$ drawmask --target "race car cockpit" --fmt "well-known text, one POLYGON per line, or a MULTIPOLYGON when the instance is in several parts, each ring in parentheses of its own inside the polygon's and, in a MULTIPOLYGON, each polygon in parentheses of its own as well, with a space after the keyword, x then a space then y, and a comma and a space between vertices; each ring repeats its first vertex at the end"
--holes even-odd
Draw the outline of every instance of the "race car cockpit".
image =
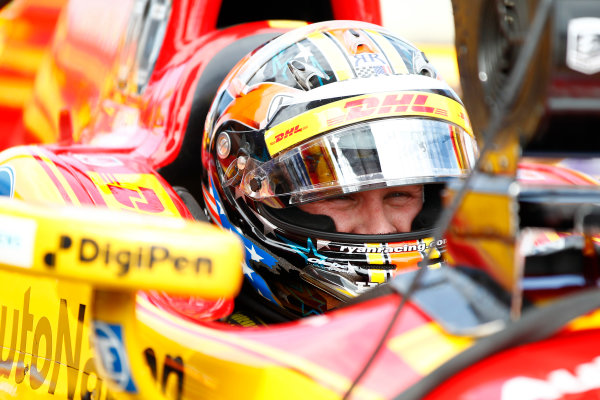
POLYGON ((34 143, 0 152, 0 356, 2 363, 0 397, 113 398, 299 398, 491 399, 597 397, 600 348, 600 296, 598 292, 598 178, 595 130, 600 115, 597 43, 600 8, 596 1, 542 0, 527 2, 453 0, 457 56, 461 74, 462 98, 442 82, 426 55, 380 26, 379 1, 345 0, 297 3, 300 15, 283 2, 241 3, 175 0, 27 1, 13 1, 0 14, 0 63, 0 113, 5 145, 34 143), (337 217, 300 208, 321 201, 362 201, 367 192, 382 194, 377 200, 414 203, 431 213, 408 228, 362 233, 336 231, 337 217), (275 286, 264 272, 301 280, 313 286, 275 286), (258 313, 260 322, 235 316, 234 302, 258 313), (277 256, 293 252, 303 271, 277 256), (55 25, 51 42, 34 34, 55 25), (397 169, 397 150, 412 162, 397 169), (287 214, 284 204, 301 209, 287 214), (399 193, 388 188, 412 186, 399 193))

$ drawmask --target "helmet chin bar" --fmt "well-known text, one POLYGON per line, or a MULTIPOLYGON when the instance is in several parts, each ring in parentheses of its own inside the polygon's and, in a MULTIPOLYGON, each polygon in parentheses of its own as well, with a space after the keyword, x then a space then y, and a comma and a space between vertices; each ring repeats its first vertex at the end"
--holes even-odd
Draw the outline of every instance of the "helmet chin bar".
MULTIPOLYGON (((328 293, 343 302, 347 302, 356 297, 368 291, 377 287, 382 283, 387 283, 390 279, 395 268, 393 265, 371 266, 366 269, 354 266, 349 263, 345 265, 318 259, 308 259, 309 263, 300 273, 301 278, 312 285, 328 293), (368 278, 368 273, 367 269, 375 269, 379 271, 389 271, 389 276, 384 282, 378 283, 370 282, 368 278), (364 278, 351 280, 344 276, 344 273, 353 273, 364 278), (329 270, 323 268, 329 268, 329 270)), ((438 269, 442 259, 430 260, 429 266, 437 266, 433 269, 438 269)))
POLYGON ((328 271, 318 267, 318 266, 309 264, 305 267, 300 275, 301 278, 312 285, 326 292, 343 302, 346 302, 377 285, 373 286, 368 282, 353 282, 343 276, 328 271))

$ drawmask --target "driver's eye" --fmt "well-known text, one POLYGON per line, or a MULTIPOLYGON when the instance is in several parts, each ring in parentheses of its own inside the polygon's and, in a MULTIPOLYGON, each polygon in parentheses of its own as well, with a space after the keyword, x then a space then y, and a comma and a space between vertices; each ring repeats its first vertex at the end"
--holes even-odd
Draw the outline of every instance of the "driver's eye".
POLYGON ((390 193, 385 196, 387 198, 388 198, 407 197, 409 197, 412 195, 406 192, 402 192, 398 191, 399 192, 394 192, 390 193))
POLYGON ((421 193, 416 193, 409 191, 395 191, 389 193, 385 195, 384 200, 386 200, 393 205, 402 205, 415 199, 419 196, 421 196, 421 193))

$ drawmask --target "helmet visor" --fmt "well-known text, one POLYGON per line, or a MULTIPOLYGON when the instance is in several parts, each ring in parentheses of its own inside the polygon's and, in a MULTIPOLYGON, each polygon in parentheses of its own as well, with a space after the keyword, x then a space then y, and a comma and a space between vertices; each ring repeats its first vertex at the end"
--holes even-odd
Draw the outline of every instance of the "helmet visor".
POLYGON ((417 118, 401 118, 371 121, 341 128, 301 144, 264 163, 252 159, 247 165, 241 183, 241 188, 245 195, 253 199, 282 207, 304 203, 343 194, 384 187, 442 181, 451 178, 464 177, 475 163, 478 154, 476 140, 460 127, 440 120, 417 118))

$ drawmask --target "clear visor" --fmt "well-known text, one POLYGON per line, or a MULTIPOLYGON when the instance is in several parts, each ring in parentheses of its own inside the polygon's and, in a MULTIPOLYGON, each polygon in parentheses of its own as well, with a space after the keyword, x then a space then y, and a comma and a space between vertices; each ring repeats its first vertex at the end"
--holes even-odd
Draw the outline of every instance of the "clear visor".
POLYGON ((466 176, 475 162, 478 155, 477 145, 473 137, 459 127, 439 120, 411 118, 377 120, 345 127, 308 141, 264 163, 252 159, 247 163, 240 186, 246 196, 273 206, 284 207, 313 201, 328 197, 375 188, 433 182, 466 176))

